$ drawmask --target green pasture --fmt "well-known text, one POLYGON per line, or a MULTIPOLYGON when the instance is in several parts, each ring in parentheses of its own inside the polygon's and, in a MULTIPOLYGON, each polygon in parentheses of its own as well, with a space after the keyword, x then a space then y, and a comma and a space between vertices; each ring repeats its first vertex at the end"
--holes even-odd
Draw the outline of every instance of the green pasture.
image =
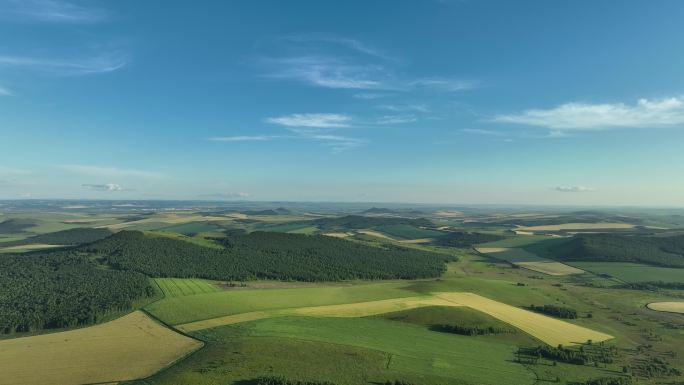
POLYGON ((570 262, 568 264, 596 274, 606 274, 626 282, 641 282, 652 281, 675 282, 684 283, 684 269, 657 267, 633 263, 609 262, 570 262))
POLYGON ((191 295, 211 293, 220 291, 221 289, 213 282, 201 279, 190 279, 168 278, 155 278, 154 281, 157 284, 164 294, 165 298, 179 297, 191 295))

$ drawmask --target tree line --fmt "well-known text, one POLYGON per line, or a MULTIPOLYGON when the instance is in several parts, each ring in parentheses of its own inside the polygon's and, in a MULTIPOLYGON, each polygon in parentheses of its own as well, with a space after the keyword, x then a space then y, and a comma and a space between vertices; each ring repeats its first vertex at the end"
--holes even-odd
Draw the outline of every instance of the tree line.
POLYGON ((27 239, 6 242, 1 245, 6 246, 13 246, 35 244, 71 245, 77 245, 96 241, 107 237, 113 234, 110 230, 102 228, 74 228, 50 233, 40 234, 26 238, 27 239))
POLYGON ((436 331, 444 332, 461 335, 471 336, 475 336, 495 334, 514 333, 515 331, 511 329, 501 327, 491 326, 469 326, 450 324, 441 324, 439 325, 435 325, 430 328, 431 330, 436 331))
POLYGON ((574 319, 578 318, 578 311, 572 308, 554 305, 544 305, 540 306, 532 304, 527 308, 533 311, 544 314, 553 316, 558 318, 569 319, 574 319))
POLYGON ((556 259, 573 261, 633 262, 665 267, 684 268, 684 235, 666 237, 646 236, 632 236, 612 234, 594 234, 577 236, 567 242, 561 243, 549 249, 556 259))
POLYGON ((118 270, 132 270, 156 277, 198 278, 241 281, 255 279, 268 279, 310 281, 332 281, 362 279, 415 279, 441 276, 445 269, 445 262, 454 258, 446 255, 393 246, 374 247, 326 236, 262 232, 235 235, 213 239, 222 245, 225 249, 212 249, 176 239, 146 235, 136 231, 122 231, 106 239, 84 246, 83 250, 97 255, 105 263, 118 270))
POLYGON ((130 271, 105 270, 95 265, 87 256, 72 250, 58 252, 0 257, 0 316, 0 332, 6 334, 18 332, 29 332, 42 329, 70 327, 98 322, 104 316, 111 312, 129 310, 136 299, 154 295, 154 291, 145 275, 130 271))

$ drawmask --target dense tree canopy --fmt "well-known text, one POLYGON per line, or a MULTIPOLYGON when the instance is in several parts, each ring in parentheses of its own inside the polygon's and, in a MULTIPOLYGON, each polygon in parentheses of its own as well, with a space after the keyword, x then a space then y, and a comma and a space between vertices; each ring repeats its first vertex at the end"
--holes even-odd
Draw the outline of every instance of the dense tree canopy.
POLYGON ((632 236, 609 234, 588 235, 576 236, 568 242, 561 243, 550 249, 557 259, 574 261, 634 262, 669 267, 684 267, 684 236, 659 237, 653 236, 632 236))
POLYGON ((451 232, 435 239, 434 244, 441 246, 464 248, 477 244, 496 241, 503 239, 505 237, 497 235, 477 232, 455 231, 457 232, 451 232))
POLYGON ((154 293, 147 277, 140 273, 125 271, 106 270, 98 267, 87 258, 73 251, 61 251, 50 253, 0 257, 0 332, 5 333, 23 332, 46 328, 54 328, 67 327, 96 322, 101 317, 110 312, 130 309, 134 300, 154 293))
POLYGON ((330 237, 266 232, 257 232, 217 239, 226 249, 220 250, 208 248, 171 238, 146 235, 140 232, 124 231, 85 247, 83 249, 96 254, 106 263, 117 269, 138 271, 156 277, 193 277, 222 280, 273 279, 311 281, 362 279, 408 279, 440 276, 445 268, 445 263, 450 257, 439 254, 392 246, 374 247, 330 237))
POLYGON ((109 229, 87 228, 75 228, 49 233, 41 234, 26 238, 26 239, 3 243, 3 246, 9 246, 35 244, 73 245, 75 245, 92 242, 105 238, 113 234, 109 229))
POLYGON ((316 225, 324 229, 358 229, 371 228, 379 226, 396 225, 410 225, 418 227, 434 227, 433 223, 427 219, 421 218, 414 219, 410 218, 392 217, 376 217, 356 215, 347 215, 349 216, 327 218, 323 218, 312 221, 312 224, 316 225))

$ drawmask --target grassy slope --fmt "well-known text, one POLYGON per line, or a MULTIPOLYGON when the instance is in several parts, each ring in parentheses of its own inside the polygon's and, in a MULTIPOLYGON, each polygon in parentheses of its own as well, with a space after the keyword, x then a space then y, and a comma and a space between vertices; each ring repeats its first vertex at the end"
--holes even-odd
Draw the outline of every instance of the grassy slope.
POLYGON ((571 262, 570 264, 579 268, 599 274, 608 274, 623 281, 628 282, 662 281, 667 282, 679 282, 684 283, 684 269, 656 267, 632 263, 610 262, 571 262))
POLYGON ((415 294, 410 291, 404 290, 405 282, 389 282, 383 283, 364 284, 343 286, 325 286, 301 289, 241 290, 230 290, 198 295, 167 298, 150 305, 147 309, 157 317, 170 324, 177 324, 184 323, 227 315, 262 310, 282 309, 286 308, 362 302, 381 299, 408 297, 415 294))
POLYGON ((306 340, 342 344, 382 351, 392 354, 392 359, 388 366, 391 370, 429 376, 438 376, 460 379, 480 384, 499 384, 503 377, 516 384, 531 384, 533 379, 532 375, 521 366, 509 361, 513 356, 514 348, 509 345, 480 341, 469 338, 428 331, 424 327, 376 319, 351 318, 351 319, 303 317, 288 317, 263 320, 208 330, 198 334, 201 338, 211 340, 229 338, 233 336, 254 336, 291 337, 306 340))

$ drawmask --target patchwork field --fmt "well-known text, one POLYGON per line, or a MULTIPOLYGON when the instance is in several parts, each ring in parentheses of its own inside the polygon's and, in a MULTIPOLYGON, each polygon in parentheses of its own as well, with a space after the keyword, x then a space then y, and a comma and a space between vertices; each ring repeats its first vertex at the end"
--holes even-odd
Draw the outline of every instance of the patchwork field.
POLYGON ((571 231, 576 230, 580 231, 595 230, 605 230, 628 229, 634 228, 636 225, 624 223, 602 222, 600 223, 568 223, 552 225, 529 226, 516 228, 520 231, 534 232, 547 231, 571 231))
POLYGON ((585 273, 585 271, 559 262, 551 261, 536 261, 534 262, 517 262, 516 265, 527 269, 550 275, 559 276, 569 275, 574 274, 580 274, 585 273))
POLYGON ((189 337, 183 336, 157 323, 142 312, 137 311, 114 321, 86 328, 50 334, 5 340, 0 341, 0 385, 45 385, 65 385, 120 382, 149 376, 201 347, 202 343, 189 337))
POLYGON ((649 303, 647 306, 649 309, 662 312, 679 313, 684 314, 684 300, 679 302, 659 302, 649 303))
POLYGON ((334 317, 344 318, 353 317, 363 317, 427 306, 466 306, 490 315, 523 331, 552 346, 560 344, 568 345, 587 342, 587 340, 602 341, 613 338, 612 336, 566 322, 502 303, 471 293, 438 293, 434 295, 332 305, 250 312, 177 325, 178 328, 187 332, 263 319, 296 315, 301 316, 334 317))
POLYGON ((155 278, 154 280, 167 298, 216 292, 221 291, 221 289, 213 282, 201 279, 190 279, 168 278, 155 278))
POLYGON ((517 266, 530 270, 550 275, 559 276, 584 273, 583 270, 558 262, 539 257, 535 254, 521 248, 491 247, 479 247, 475 249, 481 253, 499 259, 507 261, 517 266))
POLYGON ((643 282, 652 281, 675 282, 684 283, 684 269, 658 267, 632 263, 610 262, 572 262, 573 266, 598 274, 607 274, 626 282, 643 282))

